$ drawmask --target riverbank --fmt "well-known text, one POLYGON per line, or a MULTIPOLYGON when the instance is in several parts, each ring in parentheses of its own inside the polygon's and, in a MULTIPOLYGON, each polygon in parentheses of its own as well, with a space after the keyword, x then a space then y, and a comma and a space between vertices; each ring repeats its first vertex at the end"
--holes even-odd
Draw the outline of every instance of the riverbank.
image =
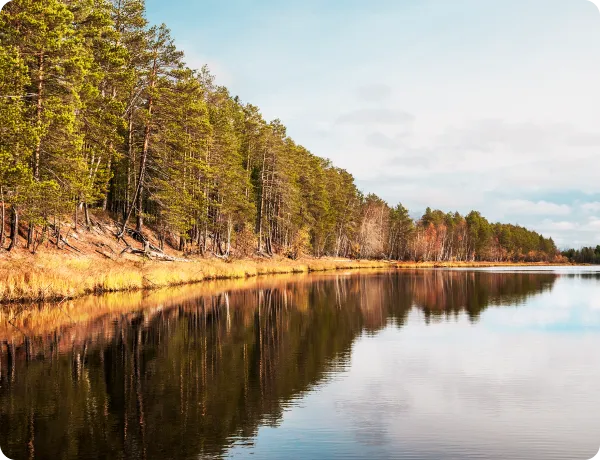
POLYGON ((476 278, 480 287, 474 304, 467 285, 473 281, 472 272, 445 270, 438 271, 429 269, 417 270, 362 269, 337 272, 331 271, 307 274, 291 274, 267 275, 226 280, 212 280, 183 286, 92 295, 56 302, 13 303, 0 306, 0 336, 4 342, 16 347, 30 347, 27 354, 35 356, 39 350, 65 352, 97 342, 111 340, 121 329, 114 324, 128 324, 142 322, 147 326, 158 317, 175 319, 183 311, 193 315, 200 311, 204 315, 219 314, 247 322, 253 321, 254 308, 260 303, 264 306, 276 298, 292 310, 302 313, 310 313, 310 292, 335 289, 335 303, 347 305, 350 310, 360 306, 369 327, 381 327, 380 300, 386 298, 389 292, 375 290, 363 293, 364 282, 379 286, 398 285, 404 300, 404 309, 416 305, 436 314, 447 313, 468 307, 472 316, 485 307, 484 302, 510 288, 517 294, 524 295, 544 289, 558 276, 551 273, 546 274, 504 273, 485 272, 476 278), (345 302, 342 298, 360 299, 362 295, 371 297, 372 302, 345 302), (455 296, 448 297, 449 290, 455 290, 455 296))
POLYGON ((89 255, 79 255, 52 253, 34 255, 21 253, 17 255, 7 254, 0 257, 0 303, 53 301, 78 298, 86 295, 116 292, 130 292, 193 284, 211 280, 238 279, 251 278, 266 275, 319 272, 355 269, 418 269, 445 268, 470 268, 548 265, 544 264, 470 262, 399 262, 326 258, 315 259, 308 258, 295 261, 280 257, 269 259, 254 258, 227 261, 216 258, 193 258, 187 261, 166 262, 127 257, 113 261, 89 255))
POLYGON ((292 260, 284 258, 260 259, 246 259, 227 261, 215 258, 194 258, 187 261, 167 262, 163 261, 135 260, 124 258, 120 260, 106 260, 92 256, 80 256, 54 254, 3 255, 0 259, 0 303, 72 299, 92 294, 146 290, 197 283, 210 280, 251 278, 264 275, 318 272, 353 269, 394 268, 393 264, 383 261, 370 261, 328 258, 292 260))
MULTIPOLYGON (((264 275, 319 272, 354 269, 409 269, 460 268, 533 265, 528 263, 449 262, 398 262, 375 260, 354 260, 342 258, 305 258, 296 261, 282 256, 264 257, 252 256, 256 241, 243 251, 244 245, 236 247, 231 258, 206 257, 176 250, 176 240, 161 241, 157 232, 147 226, 143 236, 145 244, 141 243, 138 235, 131 231, 118 238, 114 236, 120 233, 120 227, 107 213, 97 212, 90 215, 90 227, 75 227, 73 222, 63 222, 61 239, 56 242, 56 235, 46 235, 38 245, 33 245, 36 254, 25 248, 24 241, 11 251, 0 249, 0 303, 58 301, 77 298, 92 294, 140 291, 191 284, 212 280, 253 278, 264 275)), ((27 228, 22 226, 20 231, 22 241, 27 239, 27 228)))
POLYGON ((229 295, 236 293, 285 288, 292 283, 297 286, 304 282, 312 282, 334 276, 333 272, 321 272, 316 274, 286 274, 224 280, 206 280, 200 283, 181 286, 156 289, 106 293, 102 295, 89 295, 57 302, 23 303, 11 303, 0 306, 0 337, 17 346, 22 345, 26 337, 37 337, 52 338, 58 330, 58 335, 62 337, 61 344, 66 351, 76 344, 82 344, 91 339, 90 330, 101 328, 108 334, 112 334, 115 329, 109 326, 116 320, 131 320, 141 315, 145 322, 150 321, 155 315, 167 312, 175 306, 192 306, 200 299, 205 299, 207 305, 211 309, 219 307, 225 299, 208 300, 225 293, 229 295))
POLYGON ((459 262, 454 261, 450 262, 398 262, 393 265, 399 269, 423 269, 446 268, 482 268, 505 267, 533 267, 537 266, 541 267, 556 266, 585 266, 585 264, 577 264, 561 262, 547 263, 549 262, 481 262, 477 261, 473 262, 459 262))

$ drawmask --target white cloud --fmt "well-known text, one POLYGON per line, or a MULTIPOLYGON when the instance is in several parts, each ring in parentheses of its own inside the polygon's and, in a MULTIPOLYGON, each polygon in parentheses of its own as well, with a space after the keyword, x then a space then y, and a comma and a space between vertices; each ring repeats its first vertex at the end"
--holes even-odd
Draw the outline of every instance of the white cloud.
POLYGON ((560 248, 579 248, 585 246, 595 246, 600 243, 600 218, 593 216, 573 215, 569 221, 556 221, 549 219, 544 219, 540 224, 532 223, 529 227, 545 235, 552 236, 555 241, 560 248))
POLYGON ((361 86, 358 90, 358 94, 359 98, 367 102, 384 102, 390 99, 393 92, 391 87, 387 85, 383 84, 375 84, 371 85, 361 86))
POLYGON ((540 201, 536 202, 525 200, 508 200, 500 203, 500 205, 504 210, 513 214, 526 216, 527 215, 554 215, 556 216, 567 215, 571 213, 571 207, 567 205, 563 205, 545 201, 540 201))
POLYGON ((467 149, 478 151, 492 151, 499 147, 515 152, 531 153, 546 151, 558 142, 564 143, 568 137, 573 135, 573 128, 565 124, 547 124, 528 122, 511 122, 501 119, 480 119, 461 128, 450 129, 441 137, 442 141, 452 143, 467 149))
POLYGON ((366 144, 373 147, 378 148, 392 150, 396 150, 399 146, 398 142, 394 139, 380 132, 374 132, 366 136, 366 144))
POLYGON ((415 118, 412 114, 398 110, 383 108, 363 108, 340 115, 337 120, 337 123, 344 124, 355 124, 359 125, 374 124, 382 124, 386 125, 393 124, 404 124, 413 122, 415 118))
POLYGON ((567 140, 569 145, 575 146, 590 147, 595 147, 600 145, 600 135, 597 133, 585 133, 576 133, 570 136, 567 140))
POLYGON ((586 230, 592 231, 596 231, 600 230, 600 219, 596 217, 592 217, 589 221, 583 228, 586 230))
POLYGON ((581 205, 581 209, 585 212, 588 213, 592 213, 600 211, 600 202, 589 202, 581 205))
POLYGON ((575 222, 565 221, 553 222, 555 221, 545 220, 540 227, 546 231, 565 231, 574 230, 579 228, 579 224, 575 222))

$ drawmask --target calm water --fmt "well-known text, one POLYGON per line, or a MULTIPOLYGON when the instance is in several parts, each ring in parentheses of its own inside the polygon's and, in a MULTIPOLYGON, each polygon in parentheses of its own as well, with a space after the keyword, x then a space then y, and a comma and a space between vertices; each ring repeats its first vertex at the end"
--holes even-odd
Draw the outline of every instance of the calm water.
POLYGON ((442 459, 591 459, 600 445, 600 272, 564 269, 560 270, 427 271, 272 278, 247 283, 222 283, 161 292, 92 298, 56 306, 16 308, 4 313, 0 336, 0 447, 10 459, 196 459, 200 458, 311 459, 347 458, 442 459))

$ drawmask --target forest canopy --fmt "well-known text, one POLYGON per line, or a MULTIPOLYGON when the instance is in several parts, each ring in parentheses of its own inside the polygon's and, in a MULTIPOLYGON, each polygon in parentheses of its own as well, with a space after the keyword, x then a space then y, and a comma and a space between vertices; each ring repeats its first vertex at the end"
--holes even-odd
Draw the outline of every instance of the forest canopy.
POLYGON ((34 251, 40 241, 52 234, 60 242, 60 222, 72 215, 76 226, 89 227, 90 212, 104 211, 118 221, 123 233, 130 224, 140 235, 149 228, 158 235, 161 243, 189 253, 245 256, 278 253, 294 258, 301 254, 431 261, 552 261, 559 255, 553 240, 519 226, 491 223, 474 211, 465 216, 428 209, 420 219, 412 219, 403 205, 392 207, 374 194, 363 195, 351 174, 307 150, 289 137, 281 120, 266 121, 256 106, 243 102, 217 83, 207 67, 197 70, 188 68, 167 27, 148 25, 143 0, 13 0, 0 13, 0 247, 11 250, 20 243, 34 251))

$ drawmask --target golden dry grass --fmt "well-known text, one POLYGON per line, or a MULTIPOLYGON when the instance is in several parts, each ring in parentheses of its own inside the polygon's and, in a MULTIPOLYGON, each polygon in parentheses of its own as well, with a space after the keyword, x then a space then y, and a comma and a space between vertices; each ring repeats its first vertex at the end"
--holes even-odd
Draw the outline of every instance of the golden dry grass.
MULTIPOLYGON (((82 343, 94 336, 108 338, 114 333, 113 321, 142 314, 145 322, 155 315, 176 306, 182 305, 191 299, 208 298, 220 294, 241 291, 252 291, 277 288, 284 289, 291 283, 312 282, 338 276, 350 276, 357 273, 352 269, 344 273, 329 271, 316 274, 286 274, 258 276, 250 278, 239 278, 224 280, 207 280, 201 283, 143 291, 142 290, 110 293, 100 296, 90 295, 75 299, 51 302, 15 303, 0 305, 0 338, 16 345, 21 345, 26 337, 47 338, 55 337, 56 332, 63 337, 62 344, 68 348, 77 343, 82 343)), ((364 269, 361 273, 370 272, 364 269)), ((301 310, 303 305, 297 304, 301 310)), ((246 305, 238 303, 237 306, 246 305)))
POLYGON ((158 309, 164 309, 190 298, 213 295, 222 292, 258 288, 262 286, 286 281, 286 274, 276 277, 254 278, 250 280, 243 279, 206 281, 198 285, 191 285, 147 291, 140 290, 110 293, 100 296, 89 295, 81 298, 55 302, 26 304, 13 303, 0 306, 0 337, 19 343, 25 335, 35 337, 42 336, 67 327, 71 336, 76 336, 80 327, 84 336, 91 324, 106 318, 110 321, 117 315, 125 315, 143 311, 145 315, 151 315, 158 309))
POLYGON ((116 261, 89 256, 69 256, 57 254, 40 254, 36 255, 4 256, 0 259, 0 304, 20 301, 70 299, 90 294, 125 291, 134 291, 195 283, 208 280, 246 278, 270 274, 303 273, 344 269, 373 268, 383 268, 390 267, 390 263, 378 261, 356 261, 337 259, 308 259, 296 261, 281 258, 266 260, 258 259, 236 260, 229 262, 218 259, 197 259, 187 262, 164 262, 124 259, 116 261))

